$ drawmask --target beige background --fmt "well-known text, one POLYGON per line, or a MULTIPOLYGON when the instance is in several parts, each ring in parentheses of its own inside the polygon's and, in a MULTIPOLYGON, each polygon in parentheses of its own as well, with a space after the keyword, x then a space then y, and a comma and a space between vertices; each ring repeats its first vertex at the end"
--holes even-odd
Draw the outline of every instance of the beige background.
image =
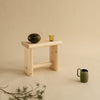
MULTIPOLYGON (((28 82, 32 82, 29 80, 35 81, 39 81, 44 82, 48 86, 45 98, 45 100, 84 100, 84 98, 88 100, 97 100, 100 98, 99 94, 100 88, 99 83, 100 85, 100 1, 98 0, 0 0, 0 75, 1 85, 5 83, 6 84, 12 84, 16 87, 18 81, 25 81, 28 85, 28 82), (54 34, 56 40, 62 40, 64 45, 60 46, 59 64, 60 64, 59 68, 59 72, 58 72, 51 71, 47 69, 40 69, 35 71, 35 76, 33 77, 28 77, 24 75, 23 70, 24 66, 23 65, 23 48, 21 45, 21 41, 26 40, 27 40, 27 36, 31 33, 33 33, 36 32, 40 34, 42 38, 42 40, 48 39, 48 35, 50 34, 54 34), (82 84, 77 80, 79 80, 76 75, 76 70, 78 67, 83 68, 87 68, 89 71, 89 82, 86 84, 82 84)), ((48 60, 48 48, 41 48, 35 50, 35 63, 42 62, 48 60)), ((0 95, 1 100, 7 100, 7 98, 2 98, 7 96, 5 96, 0 95)), ((25 82, 23 82, 18 83, 21 84, 25 82)))

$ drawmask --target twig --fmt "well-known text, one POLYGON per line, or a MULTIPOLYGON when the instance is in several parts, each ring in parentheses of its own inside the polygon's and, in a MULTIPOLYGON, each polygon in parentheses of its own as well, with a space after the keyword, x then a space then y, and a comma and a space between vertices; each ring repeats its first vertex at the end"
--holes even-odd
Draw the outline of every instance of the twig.
MULTIPOLYGON (((39 84, 36 85, 36 88, 33 89, 32 85, 30 85, 31 89, 30 91, 27 91, 27 87, 26 88, 23 88, 23 91, 22 91, 19 89, 20 91, 17 91, 16 93, 8 92, 7 90, 3 89, 3 88, 6 88, 6 87, 3 87, 2 88, 0 87, 0 91, 4 92, 5 94, 8 94, 11 95, 12 97, 14 97, 14 98, 19 98, 18 100, 20 99, 23 99, 27 97, 27 98, 30 98, 33 97, 33 98, 38 98, 40 100, 41 97, 41 100, 42 100, 42 96, 46 88, 46 86, 43 87, 43 89, 39 89, 40 86, 39 84), (24 89, 25 89, 25 90, 24 89), (33 93, 34 92, 34 93, 33 93)), ((8 86, 7 86, 8 87, 8 86)))

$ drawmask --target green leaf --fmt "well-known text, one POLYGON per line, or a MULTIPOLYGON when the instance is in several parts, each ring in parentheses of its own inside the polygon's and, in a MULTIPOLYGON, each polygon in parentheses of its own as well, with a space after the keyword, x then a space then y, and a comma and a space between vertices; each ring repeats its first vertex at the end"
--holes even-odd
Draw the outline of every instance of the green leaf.
POLYGON ((37 97, 39 100, 43 98, 42 95, 38 95, 38 97, 37 97))
POLYGON ((16 100, 20 100, 17 96, 15 99, 16 100))
POLYGON ((37 82, 36 86, 40 86, 39 82, 38 84, 37 82))
POLYGON ((40 92, 40 90, 35 91, 37 92, 38 95, 40 92))
POLYGON ((13 98, 9 98, 9 100, 15 100, 13 98))
POLYGON ((44 90, 43 90, 40 92, 41 96, 44 92, 44 90))
POLYGON ((34 97, 33 96, 31 93, 27 96, 30 98, 34 97))
POLYGON ((20 87, 19 89, 18 87, 17 92, 20 93, 21 91, 20 87))
POLYGON ((24 100, 28 100, 28 98, 26 96, 22 99, 24 100))
POLYGON ((28 87, 23 87, 23 92, 26 92, 28 87))

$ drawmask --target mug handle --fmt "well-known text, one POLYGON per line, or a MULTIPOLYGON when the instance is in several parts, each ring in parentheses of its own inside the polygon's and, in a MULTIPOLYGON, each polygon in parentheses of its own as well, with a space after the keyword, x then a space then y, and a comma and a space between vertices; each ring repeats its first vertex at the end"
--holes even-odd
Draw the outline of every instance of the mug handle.
POLYGON ((77 70, 77 76, 80 77, 79 72, 79 70, 81 70, 79 67, 77 70))

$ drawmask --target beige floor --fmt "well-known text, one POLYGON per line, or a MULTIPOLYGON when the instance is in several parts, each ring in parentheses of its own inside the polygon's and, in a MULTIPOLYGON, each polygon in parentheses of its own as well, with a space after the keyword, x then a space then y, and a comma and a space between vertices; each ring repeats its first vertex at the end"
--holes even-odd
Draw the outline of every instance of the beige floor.
MULTIPOLYGON (((47 85, 47 87, 44 100, 100 100, 100 0, 0 0, 0 86, 8 85, 10 87, 6 88, 10 91, 14 91, 18 86, 33 84, 38 81, 47 85), (48 39, 48 35, 53 34, 55 35, 55 40, 59 40, 63 41, 61 48, 60 61, 59 72, 52 71, 48 69, 41 69, 35 70, 35 74, 34 77, 28 77, 24 75, 23 67, 23 48, 20 41, 27 41, 28 35, 35 32, 41 35, 43 40, 48 39), (83 68, 87 68, 89 71, 89 82, 85 84, 79 82, 79 78, 76 75, 76 71, 78 67, 83 68)), ((37 63, 42 57, 46 60, 47 55, 44 50, 40 50, 37 54, 37 63), (42 52, 43 51, 44 55, 38 57, 42 52)), ((0 100, 7 100, 8 96, 0 93, 0 100)))
MULTIPOLYGON (((66 59, 63 59, 63 55, 60 59, 60 62, 59 71, 57 72, 51 70, 47 68, 37 69, 35 70, 34 75, 33 77, 28 77, 24 74, 23 69, 23 59, 21 62, 20 60, 13 62, 15 61, 11 61, 7 63, 3 64, 0 65, 0 84, 1 86, 5 86, 8 85, 7 91, 14 91, 17 87, 22 86, 27 86, 30 84, 35 85, 36 82, 40 82, 42 84, 48 85, 47 86, 46 92, 44 96, 44 100, 86 100, 99 100, 100 96, 100 68, 99 60, 93 58, 95 57, 87 58, 77 56, 77 59, 75 55, 72 57, 67 55, 66 59), (87 83, 80 83, 79 79, 76 75, 76 71, 78 67, 84 68, 88 68, 89 72, 89 82, 87 83), (80 65, 83 63, 84 66, 80 65), (85 64, 86 62, 86 66, 85 64)), ((0 96, 0 100, 8 100, 8 95, 1 93, 0 96)))

